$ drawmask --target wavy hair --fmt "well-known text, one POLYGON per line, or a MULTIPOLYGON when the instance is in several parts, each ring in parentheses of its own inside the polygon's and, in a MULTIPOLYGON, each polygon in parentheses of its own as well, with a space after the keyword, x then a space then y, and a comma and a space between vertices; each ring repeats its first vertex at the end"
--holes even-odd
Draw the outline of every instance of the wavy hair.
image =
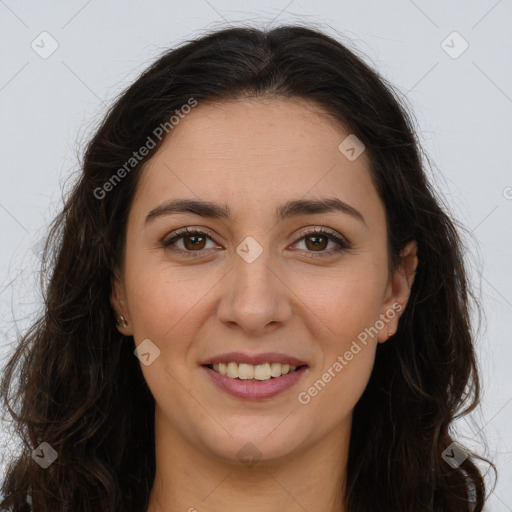
POLYGON ((192 98, 198 102, 231 101, 247 97, 297 98, 312 101, 359 138, 366 147, 372 180, 385 206, 391 271, 400 263, 400 250, 411 240, 417 240, 419 264, 407 306, 392 339, 377 347, 374 369, 367 386, 354 411, 348 463, 345 502, 347 512, 481 512, 486 496, 484 478, 476 459, 495 465, 467 449, 468 457, 456 468, 444 461, 442 453, 452 442, 453 420, 471 412, 480 402, 480 387, 470 312, 472 302, 478 306, 467 276, 459 228, 428 181, 412 119, 398 93, 350 47, 311 27, 285 25, 266 30, 240 26, 213 31, 163 53, 115 100, 86 146, 79 175, 49 231, 43 257, 44 313, 20 339, 5 368, 1 384, 2 398, 22 443, 20 451, 11 460, 2 485, 2 509, 15 512, 30 511, 30 501, 37 512, 145 512, 155 474, 154 402, 130 343, 117 330, 110 302, 111 277, 124 255, 127 219, 142 168, 166 137, 157 138, 154 132, 192 98), (32 451, 44 441, 59 453, 56 461, 44 470, 32 459, 32 451), (146 156, 126 167, 134 152, 145 145, 151 136, 155 146, 146 156), (113 175, 123 167, 122 179, 112 182, 113 175))

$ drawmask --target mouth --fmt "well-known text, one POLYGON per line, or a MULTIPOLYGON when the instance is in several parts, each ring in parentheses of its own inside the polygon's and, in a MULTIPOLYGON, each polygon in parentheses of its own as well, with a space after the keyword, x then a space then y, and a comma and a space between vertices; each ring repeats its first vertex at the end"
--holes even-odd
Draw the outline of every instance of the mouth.
POLYGON ((227 363, 207 364, 203 366, 219 374, 232 379, 247 381, 267 381, 277 379, 309 367, 306 364, 295 366, 287 364, 275 363, 266 363, 255 365, 232 362, 227 363))
POLYGON ((238 399, 247 400, 264 400, 273 398, 297 386, 300 381, 309 373, 309 367, 306 363, 299 366, 292 366, 288 364, 272 363, 266 363, 255 365, 239 364, 235 362, 227 363, 203 364, 202 367, 213 384, 221 391, 238 399))

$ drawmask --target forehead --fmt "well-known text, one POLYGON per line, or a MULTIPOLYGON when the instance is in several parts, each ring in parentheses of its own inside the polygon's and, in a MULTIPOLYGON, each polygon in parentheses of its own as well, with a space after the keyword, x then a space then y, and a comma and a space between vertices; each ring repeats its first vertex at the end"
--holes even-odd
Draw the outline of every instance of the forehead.
POLYGON ((144 166, 135 199, 153 206, 174 197, 193 197, 222 200, 250 212, 252 206, 266 203, 279 204, 291 198, 336 196, 361 208, 366 203, 383 209, 370 176, 369 161, 365 152, 351 162, 337 147, 350 134, 341 123, 336 122, 317 104, 299 99, 250 99, 218 103, 200 103, 180 119, 154 155, 144 166))

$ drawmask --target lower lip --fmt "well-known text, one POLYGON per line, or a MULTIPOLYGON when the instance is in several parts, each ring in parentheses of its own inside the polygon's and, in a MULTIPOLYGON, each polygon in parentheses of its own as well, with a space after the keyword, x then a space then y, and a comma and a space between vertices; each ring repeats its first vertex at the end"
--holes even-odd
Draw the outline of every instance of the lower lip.
POLYGON ((293 372, 276 378, 272 378, 266 381, 248 380, 234 379, 221 374, 206 366, 203 366, 209 376, 218 387, 225 392, 235 397, 245 399, 261 399, 273 397, 289 389, 299 381, 306 371, 308 367, 304 366, 293 372))

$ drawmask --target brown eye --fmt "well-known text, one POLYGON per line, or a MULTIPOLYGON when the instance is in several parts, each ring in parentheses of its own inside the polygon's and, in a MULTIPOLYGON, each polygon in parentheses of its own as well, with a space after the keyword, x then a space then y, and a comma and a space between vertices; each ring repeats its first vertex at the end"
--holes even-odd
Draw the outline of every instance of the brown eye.
POLYGON ((314 251, 318 250, 322 250, 325 249, 328 244, 328 237, 321 235, 310 235, 306 237, 305 236, 306 245, 308 248, 314 251), (308 241, 312 241, 309 244, 308 241))
MULTIPOLYGON (((312 257, 332 256, 352 247, 348 241, 334 232, 324 229, 317 229, 301 233, 301 237, 296 243, 303 242, 306 246, 304 250, 312 257), (334 247, 327 249, 329 242, 334 242, 334 247)), ((167 249, 182 255, 195 257, 200 255, 205 252, 207 248, 205 244, 209 241, 214 242, 213 238, 208 234, 200 230, 186 228, 174 233, 173 236, 162 241, 162 246, 167 249), (182 247, 178 247, 178 242, 182 242, 182 247)))
POLYGON ((203 249, 206 240, 205 236, 190 234, 182 236, 184 243, 185 248, 191 250, 199 249, 203 249))
POLYGON ((186 228, 175 233, 173 236, 162 241, 162 246, 167 249, 188 256, 198 256, 207 251, 203 251, 208 240, 213 241, 212 237, 200 230, 186 228), (182 247, 173 247, 178 245, 178 241, 182 243, 182 247))
POLYGON ((295 243, 304 242, 306 248, 305 250, 310 253, 316 253, 312 257, 330 256, 352 247, 348 241, 334 232, 329 231, 324 228, 308 231, 310 232, 301 232, 301 238, 295 243), (331 240, 334 244, 334 247, 327 250, 327 246, 331 240))

